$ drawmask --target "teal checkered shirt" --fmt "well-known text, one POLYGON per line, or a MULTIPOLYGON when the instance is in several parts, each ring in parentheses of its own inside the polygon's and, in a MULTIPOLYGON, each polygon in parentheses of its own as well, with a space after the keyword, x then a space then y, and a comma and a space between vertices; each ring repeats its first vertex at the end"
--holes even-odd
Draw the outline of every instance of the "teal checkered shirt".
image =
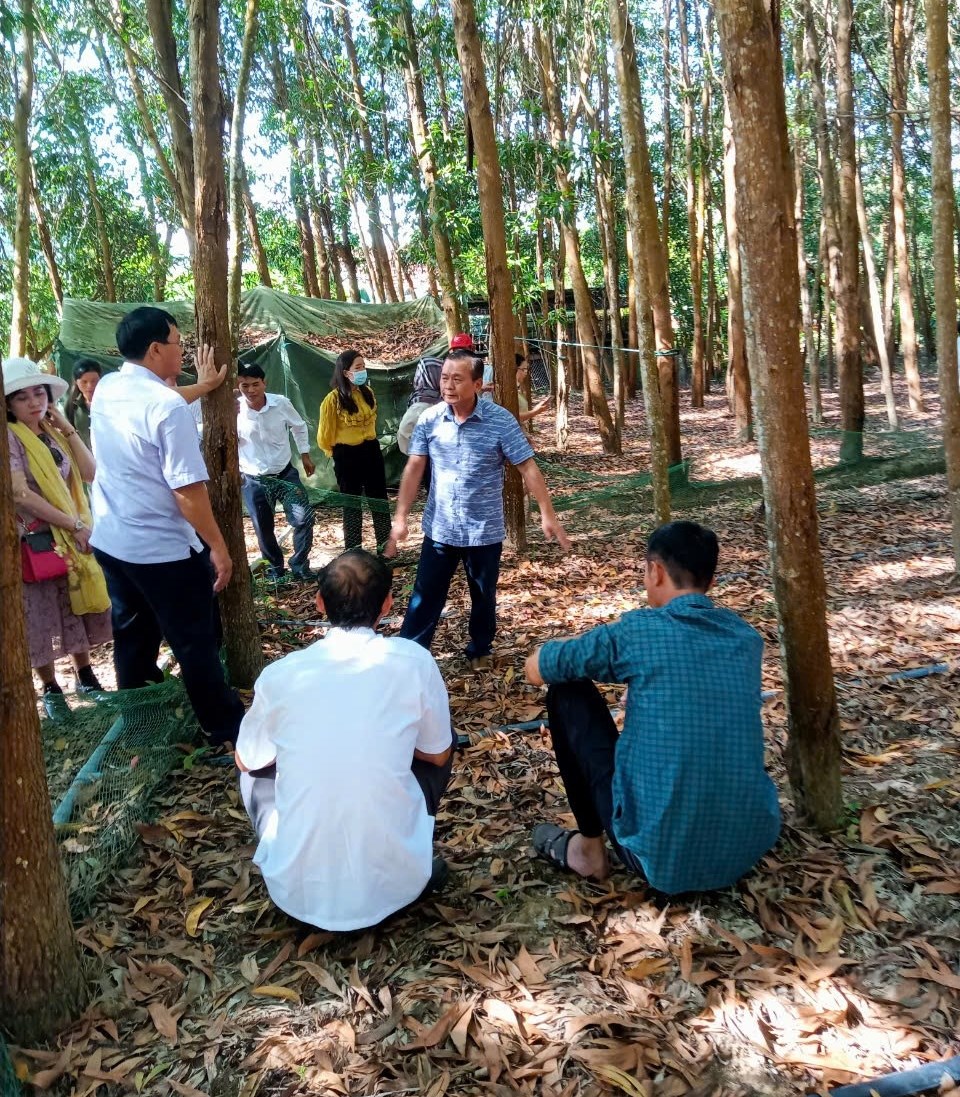
POLYGON ((639 860, 651 885, 666 893, 712 890, 735 883, 776 842, 781 822, 776 788, 764 768, 764 744, 761 717, 761 664, 763 641, 757 632, 731 611, 716 606, 705 594, 684 594, 660 608, 636 610, 573 639, 547 642, 540 651, 539 672, 547 684, 585 679, 629 684, 624 726, 615 751, 613 837, 639 860))

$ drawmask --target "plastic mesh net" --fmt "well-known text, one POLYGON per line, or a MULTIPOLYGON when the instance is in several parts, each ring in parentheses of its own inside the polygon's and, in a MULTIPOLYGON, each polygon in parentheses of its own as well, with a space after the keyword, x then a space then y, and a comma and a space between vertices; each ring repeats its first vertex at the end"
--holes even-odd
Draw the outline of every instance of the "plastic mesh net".
POLYGON ((199 728, 179 679, 171 679, 144 689, 98 693, 97 700, 70 698, 60 719, 42 721, 42 736, 55 826, 68 879, 72 915, 82 917, 127 854, 135 838, 137 825, 150 817, 154 790, 175 765, 183 765, 199 728))

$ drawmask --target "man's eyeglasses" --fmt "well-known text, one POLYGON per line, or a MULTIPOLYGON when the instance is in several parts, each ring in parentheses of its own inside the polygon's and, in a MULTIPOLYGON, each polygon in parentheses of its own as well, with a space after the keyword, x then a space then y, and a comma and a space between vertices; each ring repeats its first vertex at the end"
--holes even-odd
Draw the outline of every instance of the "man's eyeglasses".
POLYGON ((169 345, 178 347, 183 348, 183 343, 182 339, 173 340, 167 339, 165 340, 158 340, 157 342, 161 343, 164 345, 169 345))

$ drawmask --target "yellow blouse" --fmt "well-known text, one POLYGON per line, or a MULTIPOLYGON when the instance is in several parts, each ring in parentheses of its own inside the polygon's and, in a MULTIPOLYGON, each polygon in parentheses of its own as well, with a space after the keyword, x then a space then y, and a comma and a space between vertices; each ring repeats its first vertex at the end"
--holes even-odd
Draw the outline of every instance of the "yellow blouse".
POLYGON ((358 445, 364 441, 376 438, 376 402, 370 407, 359 390, 354 397, 358 410, 353 413, 343 410, 340 405, 338 392, 334 389, 323 401, 320 406, 317 439, 318 447, 330 458, 334 445, 358 445))

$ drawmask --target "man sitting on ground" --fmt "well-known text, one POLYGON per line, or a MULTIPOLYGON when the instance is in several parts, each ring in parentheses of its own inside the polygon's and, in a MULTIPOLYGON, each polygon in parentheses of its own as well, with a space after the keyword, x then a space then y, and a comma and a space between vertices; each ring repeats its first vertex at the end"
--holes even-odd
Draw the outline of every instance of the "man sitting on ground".
POLYGON ((726 887, 750 870, 778 839, 780 818, 776 789, 765 770, 761 704, 762 638, 734 612, 715 606, 706 593, 712 583, 719 553, 715 533, 693 522, 677 521, 655 529, 647 544, 645 584, 649 608, 629 612, 615 622, 595 628, 572 640, 547 642, 528 657, 524 671, 532 684, 549 684, 546 703, 556 760, 578 828, 570 831, 545 822, 532 832, 535 852, 555 864, 592 879, 605 879, 609 871, 604 831, 625 867, 644 874, 654 888, 668 895, 726 887), (610 712, 592 681, 628 683, 624 728, 619 737, 610 712))
POLYGON ((434 818, 451 773, 453 740, 446 687, 430 652, 412 641, 378 635, 374 630, 392 606, 391 571, 383 560, 359 548, 340 554, 320 572, 317 605, 332 625, 325 638, 268 666, 256 683, 254 701, 240 728, 236 752, 242 798, 260 841, 255 856, 274 904, 299 921, 331 931, 345 931, 375 925, 425 892, 440 887, 447 872, 443 860, 432 861, 434 818))

